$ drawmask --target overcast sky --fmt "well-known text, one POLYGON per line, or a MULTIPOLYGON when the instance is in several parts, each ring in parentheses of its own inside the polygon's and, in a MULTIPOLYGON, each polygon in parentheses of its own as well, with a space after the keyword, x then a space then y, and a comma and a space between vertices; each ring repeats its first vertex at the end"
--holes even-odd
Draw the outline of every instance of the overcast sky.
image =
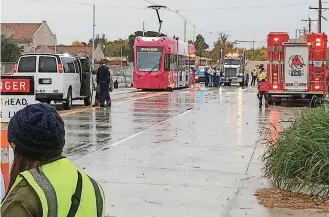
MULTIPOLYGON (((315 19, 317 11, 308 9, 309 5, 316 6, 318 0, 217 0, 149 0, 154 3, 168 6, 170 10, 161 10, 160 15, 163 22, 162 32, 170 36, 176 35, 183 39, 184 31, 184 19, 172 11, 177 11, 196 27, 196 33, 204 35, 207 43, 212 46, 217 37, 217 32, 224 31, 230 35, 231 40, 250 40, 259 41, 258 45, 263 45, 262 41, 266 41, 266 34, 270 31, 287 31, 291 36, 295 36, 295 30, 308 25, 300 21, 309 17, 315 19)), ((142 22, 145 21, 145 30, 158 30, 158 22, 155 11, 145 8, 150 4, 143 0, 118 0, 114 1, 96 0, 1 0, 1 22, 39 22, 46 20, 51 29, 58 36, 58 43, 65 44, 71 44, 73 40, 86 41, 92 37, 92 4, 96 4, 96 33, 105 33, 110 40, 121 38, 126 38, 129 34, 142 29, 142 22)), ((193 39, 193 27, 188 23, 187 28, 187 39, 193 39)), ((329 26, 329 22, 323 21, 323 29, 325 33, 329 26)), ((249 47, 247 43, 240 46, 249 47)), ((313 23, 314 31, 317 23, 313 23)), ((323 13, 329 16, 329 11, 323 13)))

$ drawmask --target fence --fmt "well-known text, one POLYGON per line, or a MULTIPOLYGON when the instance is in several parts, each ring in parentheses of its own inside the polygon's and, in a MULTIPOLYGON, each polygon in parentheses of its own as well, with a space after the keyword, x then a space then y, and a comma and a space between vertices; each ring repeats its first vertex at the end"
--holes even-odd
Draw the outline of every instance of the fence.
POLYGON ((109 68, 112 74, 113 80, 114 82, 117 81, 119 85, 119 87, 131 87, 132 82, 133 82, 132 78, 133 72, 133 66, 122 66, 122 69, 121 66, 116 66, 110 65, 109 68))
POLYGON ((1 74, 11 73, 13 69, 13 65, 16 63, 10 62, 2 62, 0 63, 1 69, 1 74))
MULTIPOLYGON (((132 82, 133 82, 132 78, 133 70, 133 66, 115 66, 111 65, 113 66, 109 66, 109 68, 111 72, 113 77, 113 81, 118 81, 119 87, 131 87, 132 82)), ((1 74, 11 73, 12 72, 14 63, 4 62, 2 62, 1 65, 1 74)))

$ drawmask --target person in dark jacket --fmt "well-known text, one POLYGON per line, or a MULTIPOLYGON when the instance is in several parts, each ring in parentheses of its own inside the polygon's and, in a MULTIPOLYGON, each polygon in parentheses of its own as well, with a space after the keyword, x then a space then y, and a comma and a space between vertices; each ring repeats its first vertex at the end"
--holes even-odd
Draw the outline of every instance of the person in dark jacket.
POLYGON ((111 100, 110 96, 109 91, 113 92, 113 83, 111 75, 108 67, 101 62, 97 72, 97 84, 99 88, 100 103, 100 107, 105 107, 105 101, 107 101, 107 106, 110 107, 111 107, 111 100), (111 88, 110 90, 110 86, 111 84, 111 88))
POLYGON ((204 70, 205 80, 205 86, 208 87, 209 83, 209 77, 208 70, 207 66, 204 70))

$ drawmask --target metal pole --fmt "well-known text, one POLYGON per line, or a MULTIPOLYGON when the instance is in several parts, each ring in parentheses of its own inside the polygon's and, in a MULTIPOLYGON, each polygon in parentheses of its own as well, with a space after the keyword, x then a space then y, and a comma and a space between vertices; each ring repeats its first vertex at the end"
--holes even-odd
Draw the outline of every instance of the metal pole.
POLYGON ((311 33, 311 22, 312 22, 311 18, 309 18, 309 33, 311 33))
POLYGON ((195 39, 196 35, 195 37, 196 32, 196 28, 197 27, 193 26, 193 42, 195 42, 195 39))
POLYGON ((184 42, 186 42, 186 24, 187 24, 185 20, 184 22, 184 42))
POLYGON ((296 29, 296 40, 298 37, 298 29, 296 29))
POLYGON ((321 27, 322 23, 322 0, 319 0, 318 16, 318 33, 321 33, 322 31, 321 27))
POLYGON ((143 38, 145 34, 145 22, 143 20, 143 38))
POLYGON ((120 57, 121 61, 121 73, 122 71, 122 54, 123 56, 122 51, 122 45, 121 47, 121 59, 120 57))
POLYGON ((55 40, 55 48, 54 46, 55 50, 55 55, 57 52, 57 38, 56 34, 54 34, 55 40))
POLYGON ((93 5, 93 31, 92 35, 93 33, 92 42, 92 67, 94 70, 95 66, 95 5, 93 5))
POLYGON ((255 60, 255 41, 253 41, 253 60, 255 60))

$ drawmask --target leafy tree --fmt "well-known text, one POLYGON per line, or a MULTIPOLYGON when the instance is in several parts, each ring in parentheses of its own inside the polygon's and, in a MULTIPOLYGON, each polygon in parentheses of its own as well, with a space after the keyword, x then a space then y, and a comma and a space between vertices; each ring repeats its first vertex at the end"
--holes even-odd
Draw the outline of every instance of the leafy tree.
POLYGON ((72 44, 72 46, 86 46, 87 44, 85 42, 73 41, 72 44))
POLYGON ((1 35, 1 55, 0 62, 13 62, 17 61, 21 53, 21 50, 15 42, 9 38, 8 38, 3 35, 1 35))
MULTIPOLYGON (((135 38, 138 36, 143 36, 143 31, 137 31, 133 34, 129 35, 128 40, 128 60, 131 62, 135 61, 134 60, 134 54, 133 49, 135 38)), ((160 33, 153 31, 148 31, 144 33, 145 38, 146 37, 159 37, 166 36, 166 35, 162 33, 158 34, 160 33)))
POLYGON ((245 54, 246 54, 247 59, 252 60, 262 61, 266 61, 267 59, 267 51, 266 47, 261 47, 263 48, 254 49, 256 50, 250 49, 246 50, 245 54))
MULTIPOLYGON (((101 47, 104 53, 107 42, 108 44, 108 39, 107 39, 105 34, 103 33, 101 37, 100 36, 99 34, 96 35, 95 40, 95 47, 97 47, 97 45, 101 45, 101 47)), ((89 45, 92 45, 92 39, 89 40, 89 45)))
POLYGON ((129 53, 128 44, 128 40, 118 39, 120 40, 110 41, 108 42, 105 49, 105 56, 112 57, 116 57, 121 56, 121 48, 122 50, 122 56, 127 57, 129 53))
POLYGON ((223 55, 230 53, 236 50, 235 45, 237 43, 229 41, 229 35, 225 34, 226 33, 221 32, 218 38, 214 44, 214 47, 210 54, 212 59, 214 60, 218 60, 220 59, 221 51, 223 55))
POLYGON ((197 53, 198 56, 202 56, 202 53, 206 51, 205 50, 209 48, 209 46, 205 41, 204 37, 200 34, 196 36, 196 39, 194 43, 195 47, 196 47, 197 53))

